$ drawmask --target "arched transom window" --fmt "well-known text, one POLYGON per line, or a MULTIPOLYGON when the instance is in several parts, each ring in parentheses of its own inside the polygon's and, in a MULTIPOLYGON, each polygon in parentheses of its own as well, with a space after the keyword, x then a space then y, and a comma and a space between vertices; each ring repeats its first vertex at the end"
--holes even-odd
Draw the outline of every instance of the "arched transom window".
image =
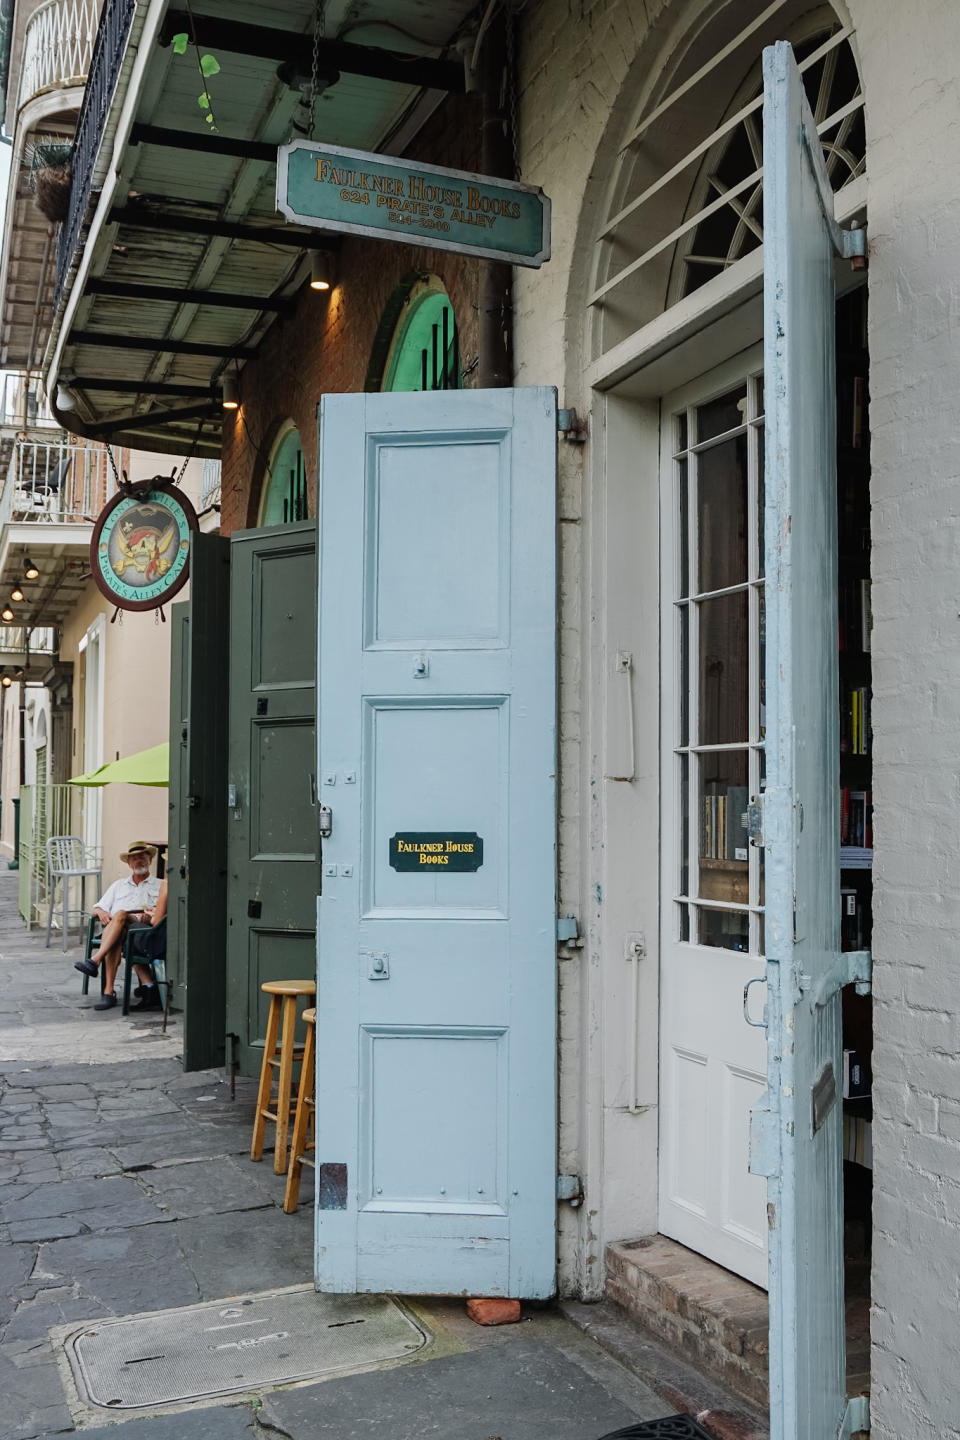
POLYGON ((865 172, 863 96, 849 29, 842 26, 831 7, 806 5, 803 0, 778 0, 757 16, 752 6, 736 3, 714 10, 680 40, 675 40, 671 59, 651 68, 659 85, 642 98, 619 145, 620 159, 608 197, 607 216, 598 233, 590 297, 593 355, 597 358, 667 309, 710 284, 762 244, 762 97, 761 54, 764 46, 786 37, 792 41, 835 191, 848 190, 847 209, 854 212, 865 172))

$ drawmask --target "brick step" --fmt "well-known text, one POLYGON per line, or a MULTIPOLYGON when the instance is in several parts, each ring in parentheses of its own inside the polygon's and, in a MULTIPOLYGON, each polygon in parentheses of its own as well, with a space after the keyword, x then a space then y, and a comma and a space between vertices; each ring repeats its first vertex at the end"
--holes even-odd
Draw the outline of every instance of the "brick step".
POLYGON ((732 1389, 756 1405, 767 1407, 768 1306, 766 1292, 667 1238, 658 1235, 609 1245, 606 1254, 607 1296, 625 1310, 632 1320, 679 1351, 686 1359, 718 1376, 732 1389))
MULTIPOLYGON (((768 1309, 766 1292, 666 1237, 658 1235, 608 1246, 606 1254, 607 1297, 621 1307, 634 1322, 669 1345, 691 1362, 722 1379, 736 1393, 765 1409, 768 1403, 768 1309)), ((846 1268, 847 1395, 868 1393, 870 1377, 870 1263, 861 1246, 856 1247, 848 1233, 846 1268)))

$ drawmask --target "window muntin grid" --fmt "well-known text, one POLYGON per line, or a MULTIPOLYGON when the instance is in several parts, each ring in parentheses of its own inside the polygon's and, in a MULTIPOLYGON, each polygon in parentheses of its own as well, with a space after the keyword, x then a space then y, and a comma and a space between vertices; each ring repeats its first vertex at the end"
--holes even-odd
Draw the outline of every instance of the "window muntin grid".
POLYGON ((749 798, 761 792, 764 782, 763 384, 759 373, 742 383, 673 415, 672 493, 675 521, 674 631, 676 646, 676 689, 672 743, 678 843, 671 882, 676 936, 682 942, 759 954, 763 951, 763 851, 749 844, 743 819, 749 798))

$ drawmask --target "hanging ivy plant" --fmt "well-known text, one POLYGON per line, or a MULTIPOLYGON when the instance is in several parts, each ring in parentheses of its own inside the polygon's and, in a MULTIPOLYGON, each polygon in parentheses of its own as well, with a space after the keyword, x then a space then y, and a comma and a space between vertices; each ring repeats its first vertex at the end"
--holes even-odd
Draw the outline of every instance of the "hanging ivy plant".
MULTIPOLYGON (((207 84, 207 79, 221 72, 221 67, 214 54, 206 53, 201 55, 198 46, 193 42, 193 47, 196 57, 203 88, 197 99, 198 106, 204 111, 205 122, 216 134, 217 128, 212 105, 212 101, 207 84)), ((172 49, 175 54, 184 55, 191 45, 190 35, 186 32, 179 32, 172 37, 172 49)))

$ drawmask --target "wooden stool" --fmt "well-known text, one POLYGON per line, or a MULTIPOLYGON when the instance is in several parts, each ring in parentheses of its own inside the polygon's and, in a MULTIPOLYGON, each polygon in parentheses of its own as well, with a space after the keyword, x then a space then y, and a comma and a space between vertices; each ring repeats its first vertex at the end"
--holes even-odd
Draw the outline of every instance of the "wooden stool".
POLYGON ((315 1105, 314 1100, 315 1078, 315 1032, 316 1008, 308 1008, 302 1013, 307 1029, 302 1061, 296 1112, 290 1146, 290 1154, 283 1208, 286 1213, 292 1213, 297 1209, 302 1168, 303 1164, 314 1165, 306 1155, 315 1148, 315 1105))
POLYGON ((250 1158, 256 1162, 262 1158, 266 1120, 275 1123, 274 1172, 282 1175, 287 1169, 287 1133, 292 1110, 292 1073, 294 1062, 302 1059, 304 1047, 295 1045, 296 1005, 299 997, 313 999, 317 986, 311 979, 264 982, 260 988, 271 997, 266 1033, 250 1158), (277 1072, 277 1090, 274 1102, 275 1110, 270 1108, 274 1068, 277 1072))

